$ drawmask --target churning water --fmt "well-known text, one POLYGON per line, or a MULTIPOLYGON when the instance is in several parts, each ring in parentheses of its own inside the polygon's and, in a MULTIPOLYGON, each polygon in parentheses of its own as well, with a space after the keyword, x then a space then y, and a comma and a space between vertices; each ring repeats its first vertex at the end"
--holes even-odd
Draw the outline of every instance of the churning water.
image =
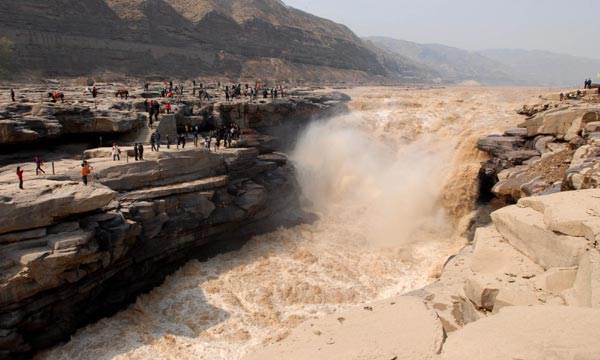
POLYGON ((318 221, 257 236, 239 251, 218 256, 206 262, 191 261, 150 293, 142 296, 125 311, 79 330, 69 342, 37 356, 46 359, 238 359, 254 347, 286 336, 291 329, 310 318, 341 310, 350 306, 411 291, 431 282, 446 259, 465 243, 461 236, 477 198, 476 176, 483 155, 474 149, 476 140, 482 135, 512 126, 520 121, 513 110, 536 94, 534 90, 464 88, 428 90, 408 90, 396 88, 363 88, 351 90, 351 113, 314 123, 304 133, 291 157, 297 166, 304 196, 310 200, 307 210, 318 214, 318 221))

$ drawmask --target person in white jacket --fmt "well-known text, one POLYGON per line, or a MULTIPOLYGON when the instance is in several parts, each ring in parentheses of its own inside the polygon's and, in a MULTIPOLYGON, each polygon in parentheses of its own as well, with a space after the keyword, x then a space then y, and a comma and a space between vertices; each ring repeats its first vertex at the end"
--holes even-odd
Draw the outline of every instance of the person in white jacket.
POLYGON ((120 155, 121 151, 116 143, 113 143, 112 151, 113 161, 120 160, 120 155))

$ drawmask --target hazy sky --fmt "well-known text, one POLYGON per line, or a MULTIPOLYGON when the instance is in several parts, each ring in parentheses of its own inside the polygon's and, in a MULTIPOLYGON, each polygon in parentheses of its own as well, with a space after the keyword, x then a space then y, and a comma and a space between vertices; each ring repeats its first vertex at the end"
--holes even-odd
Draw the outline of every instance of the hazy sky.
POLYGON ((382 35, 412 41, 428 43, 438 43, 473 50, 496 48, 538 49, 600 59, 600 0, 406 0, 372 0, 368 1, 354 0, 282 0, 288 5, 347 25, 360 36, 382 35))

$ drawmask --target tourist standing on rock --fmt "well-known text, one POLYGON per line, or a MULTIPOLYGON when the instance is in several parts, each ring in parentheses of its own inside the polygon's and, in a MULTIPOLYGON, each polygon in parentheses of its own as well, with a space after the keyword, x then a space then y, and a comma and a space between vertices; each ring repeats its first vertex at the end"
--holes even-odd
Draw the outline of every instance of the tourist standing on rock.
POLYGON ((151 133, 150 141, 151 147, 151 151, 158 151, 156 147, 156 135, 154 132, 152 135, 151 133))
POLYGON ((135 161, 138 161, 139 156, 138 145, 136 142, 134 145, 134 155, 135 161))
POLYGON ((139 159, 140 161, 144 160, 143 156, 144 148, 142 143, 139 143, 138 146, 139 159))
POLYGON ((88 161, 83 161, 82 165, 81 175, 82 173, 82 180, 83 184, 87 186, 88 182, 88 176, 90 173, 92 169, 87 162, 88 161))
POLYGON ((16 173, 19 180, 19 189, 23 190, 23 169, 22 171, 21 167, 17 167, 16 173))
POLYGON ((92 95, 94 99, 97 97, 98 92, 96 86, 93 86, 92 91, 92 95))
POLYGON ((170 136, 171 135, 167 134, 166 135, 167 149, 170 149, 171 139, 170 141, 170 136))
POLYGON ((120 155, 121 151, 116 143, 113 143, 112 152, 113 161, 119 160, 120 162, 120 155))
POLYGON ((14 101, 15 103, 15 94, 14 89, 11 88, 10 91, 10 95, 13 103, 14 101))
POLYGON ((160 145, 161 135, 158 130, 155 132, 156 146, 156 150, 159 151, 160 149, 160 145))
POLYGON ((212 137, 208 136, 205 139, 205 147, 210 153, 211 138, 212 137))
POLYGON ((181 134, 181 145, 182 149, 185 149, 186 139, 184 134, 181 134))
POLYGON ((230 100, 229 87, 227 86, 226 85, 225 90, 226 102, 229 102, 230 100))
POLYGON ((153 104, 153 109, 155 117, 155 120, 158 121, 158 117, 160 110, 160 103, 159 105, 158 101, 154 101, 153 104))
POLYGON ((145 112, 148 112, 149 111, 148 100, 146 99, 145 98, 144 103, 145 112))
POLYGON ((43 162, 42 162, 40 157, 39 156, 35 156, 36 170, 35 169, 36 175, 37 177, 40 171, 41 172, 45 175, 45 171, 41 168, 43 166, 43 162))
POLYGON ((165 109, 167 114, 170 114, 171 112, 171 105, 168 101, 165 105, 165 109))

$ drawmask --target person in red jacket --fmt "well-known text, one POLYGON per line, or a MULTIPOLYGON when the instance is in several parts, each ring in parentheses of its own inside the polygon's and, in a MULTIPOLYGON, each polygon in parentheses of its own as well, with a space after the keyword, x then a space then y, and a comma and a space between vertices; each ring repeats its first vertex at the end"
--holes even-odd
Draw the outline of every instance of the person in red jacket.
POLYGON ((19 181, 19 189, 23 189, 23 170, 19 167, 17 167, 16 173, 18 177, 19 181))
POLYGON ((165 105, 165 107, 167 114, 170 114, 171 110, 171 104, 167 102, 165 105))

